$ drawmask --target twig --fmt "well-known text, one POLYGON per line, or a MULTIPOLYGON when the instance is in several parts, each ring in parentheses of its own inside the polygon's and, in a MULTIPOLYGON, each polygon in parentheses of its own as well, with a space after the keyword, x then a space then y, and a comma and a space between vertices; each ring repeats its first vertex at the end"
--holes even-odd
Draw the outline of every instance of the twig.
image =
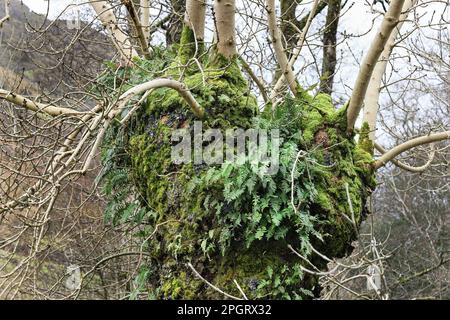
POLYGON ((203 281, 209 286, 213 289, 229 298, 236 300, 244 300, 241 298, 239 298, 229 294, 223 291, 209 282, 209 281, 202 277, 192 265, 191 263, 187 263, 187 266, 193 271, 195 275, 203 281))

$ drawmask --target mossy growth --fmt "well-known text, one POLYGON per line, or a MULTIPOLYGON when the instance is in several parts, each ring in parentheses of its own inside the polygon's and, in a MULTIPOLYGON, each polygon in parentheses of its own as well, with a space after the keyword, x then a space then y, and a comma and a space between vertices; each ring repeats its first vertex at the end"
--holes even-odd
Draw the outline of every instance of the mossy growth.
POLYGON ((181 76, 190 75, 200 72, 200 65, 208 59, 205 53, 205 44, 203 39, 197 39, 194 31, 189 26, 185 24, 182 29, 180 42, 171 46, 169 50, 176 51, 177 55, 173 59, 168 72, 166 72, 166 75, 172 77, 177 78, 181 76))
POLYGON ((286 98, 283 105, 279 106, 279 113, 288 113, 277 126, 291 122, 296 119, 291 130, 300 129, 297 145, 299 149, 307 151, 311 159, 314 169, 309 171, 309 178, 312 179, 315 191, 315 195, 309 204, 309 214, 319 218, 316 224, 316 229, 322 236, 322 240, 312 242, 321 252, 331 257, 341 257, 351 251, 351 244, 356 236, 355 226, 352 226, 344 215, 351 219, 358 226, 364 217, 365 213, 365 201, 376 185, 372 166, 373 160, 372 155, 345 134, 346 126, 345 107, 337 110, 332 103, 330 95, 320 94, 313 96, 300 89, 299 93, 295 99, 286 98))
POLYGON ((204 41, 196 39, 194 31, 188 26, 184 25, 182 30, 180 43, 179 46, 177 58, 184 65, 186 65, 192 57, 197 57, 202 55, 204 51, 204 41))
POLYGON ((371 140, 369 136, 370 132, 370 128, 368 123, 364 122, 360 130, 359 137, 359 142, 358 140, 359 147, 368 153, 372 155, 373 155, 374 147, 373 141, 371 140))
POLYGON ((280 147, 279 169, 274 175, 265 175, 247 159, 244 163, 231 163, 209 166, 194 163, 176 164, 171 160, 172 130, 183 128, 192 134, 195 118, 189 107, 176 91, 165 88, 154 90, 126 127, 112 126, 103 149, 105 167, 112 173, 106 175, 107 185, 114 181, 116 169, 126 173, 129 186, 122 179, 117 179, 117 188, 110 187, 112 206, 122 218, 114 220, 145 226, 139 234, 145 241, 145 248, 153 257, 146 280, 152 297, 166 299, 225 298, 195 275, 189 267, 188 262, 208 281, 231 295, 241 296, 236 281, 249 298, 288 299, 308 298, 319 294, 318 279, 302 272, 303 261, 288 249, 289 244, 323 270, 327 262, 312 254, 311 245, 331 258, 345 256, 351 249, 351 243, 356 237, 355 227, 364 219, 366 199, 374 187, 371 153, 346 135, 345 111, 335 109, 329 96, 324 94, 313 96, 301 89, 296 97, 289 97, 274 111, 258 112, 256 100, 243 76, 237 59, 228 60, 215 55, 200 72, 179 74, 205 112, 202 129, 215 128, 224 130, 232 128, 279 129, 282 140, 280 147), (139 207, 129 211, 125 201, 138 198, 139 207), (121 196, 119 205, 115 202, 114 193, 127 191, 134 196, 121 196), (129 219, 137 215, 140 219, 129 219))

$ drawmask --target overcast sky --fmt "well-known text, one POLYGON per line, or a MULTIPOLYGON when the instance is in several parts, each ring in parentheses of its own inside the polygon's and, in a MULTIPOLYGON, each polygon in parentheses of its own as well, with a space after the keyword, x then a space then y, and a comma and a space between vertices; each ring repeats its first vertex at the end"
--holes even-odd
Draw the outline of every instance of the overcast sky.
MULTIPOLYGON (((360 61, 368 47, 378 28, 381 21, 380 15, 372 12, 367 0, 349 0, 346 5, 344 12, 348 10, 341 19, 339 29, 341 33, 355 35, 339 45, 338 54, 342 54, 341 58, 341 62, 345 67, 339 68, 335 78, 335 95, 347 99, 357 75, 360 61)), ((72 4, 87 2, 82 0, 22 0, 33 11, 40 14, 46 14, 48 9, 48 18, 54 19, 60 16, 66 18, 73 16, 75 6, 69 6, 72 4)), ((432 13, 444 11, 438 7, 446 4, 432 3, 417 9, 417 13, 420 18, 421 24, 427 24, 432 18, 435 21, 441 17, 432 13)), ((415 62, 396 60, 397 69, 389 81, 393 82, 405 75, 415 62)), ((300 80, 304 86, 308 86, 313 84, 318 81, 317 72, 306 72, 300 80)), ((301 54, 308 62, 313 60, 311 53, 304 49, 301 54)), ((91 12, 90 19, 94 16, 90 5, 83 5, 81 9, 84 13, 91 12)), ((415 26, 411 23, 405 23, 401 32, 406 32, 415 26)), ((237 0, 238 7, 247 4, 243 2, 245 0, 237 0)), ((312 5, 308 0, 303 8, 306 10, 312 5)), ((300 60, 296 66, 296 70, 300 70, 302 66, 300 60)), ((447 9, 444 19, 450 20, 449 13, 447 9)), ((213 38, 210 31, 206 36, 209 41, 213 38)), ((430 29, 424 29, 420 32, 434 32, 430 29)), ((398 54, 402 55, 401 48, 396 48, 398 54)), ((155 37, 157 41, 161 42, 161 37, 155 37)), ((381 5, 376 9, 381 10, 381 5)), ((263 76, 270 82, 270 79, 263 76)), ((425 104, 430 102, 425 100, 425 104)), ((268 78, 272 75, 267 74, 268 78)))
MULTIPOLYGON (((59 16, 63 12, 73 12, 71 8, 67 8, 70 4, 83 3, 87 1, 77 0, 23 0, 24 3, 33 11, 40 14, 45 14, 49 7, 49 18, 54 19, 59 16)), ((372 22, 370 16, 368 20, 367 14, 371 9, 366 5, 364 0, 360 0, 358 1, 349 1, 350 4, 353 3, 352 7, 344 19, 350 21, 347 18, 351 17, 351 23, 346 24, 345 27, 349 33, 356 33, 362 30, 370 27, 372 22)))
POLYGON ((48 7, 49 9, 49 18, 54 19, 60 15, 68 6, 70 4, 76 3, 76 1, 68 0, 49 0, 51 1, 45 0, 23 0, 23 3, 29 7, 33 11, 40 14, 46 14, 48 7))

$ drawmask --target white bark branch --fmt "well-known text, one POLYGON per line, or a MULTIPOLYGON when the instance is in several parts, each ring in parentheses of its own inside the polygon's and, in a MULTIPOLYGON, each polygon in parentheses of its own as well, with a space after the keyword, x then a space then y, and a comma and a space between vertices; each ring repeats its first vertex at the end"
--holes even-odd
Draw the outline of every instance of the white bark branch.
MULTIPOLYGON (((266 8, 268 16, 267 19, 268 19, 269 31, 271 38, 277 61, 280 67, 282 74, 281 78, 286 79, 289 87, 293 94, 296 95, 297 91, 297 84, 294 72, 290 66, 288 58, 282 43, 282 36, 281 31, 277 24, 275 2, 274 0, 266 0, 266 8)), ((277 93, 275 89, 271 95, 271 100, 275 97, 277 93)))
POLYGON ((437 133, 415 138, 405 142, 393 148, 382 155, 374 164, 374 168, 378 169, 382 167, 397 156, 402 153, 413 148, 421 145, 435 142, 445 140, 450 138, 450 131, 444 131, 446 132, 437 133))
POLYGON ((4 17, 0 19, 0 28, 2 27, 3 23, 4 23, 10 19, 9 9, 10 1, 11 0, 4 0, 5 6, 5 15, 4 17))
POLYGON ((186 9, 185 13, 184 20, 185 25, 189 26, 193 31, 197 40, 203 40, 204 38, 205 23, 206 13, 206 0, 186 0, 186 9))
POLYGON ((187 103, 191 108, 193 112, 197 117, 202 118, 204 115, 204 110, 198 103, 189 90, 184 84, 178 81, 170 79, 156 79, 138 85, 130 89, 121 95, 119 99, 119 109, 122 109, 126 104, 132 97, 143 93, 149 90, 157 88, 165 87, 173 89, 177 91, 180 95, 187 103))
POLYGON ((26 109, 51 116, 58 116, 64 114, 76 115, 79 114, 84 114, 86 113, 67 108, 54 106, 50 104, 46 104, 33 101, 25 97, 15 93, 6 90, 0 89, 0 98, 14 104, 22 107, 26 109))
POLYGON ((89 0, 91 5, 97 14, 99 19, 102 23, 105 28, 109 31, 109 35, 122 57, 124 61, 128 63, 131 62, 131 59, 138 56, 138 54, 134 48, 132 47, 131 42, 128 36, 120 30, 116 16, 115 18, 113 7, 106 1, 89 0))
POLYGON ((150 0, 141 0, 140 3, 140 19, 142 26, 145 38, 148 44, 150 40, 151 29, 150 31, 150 0))
MULTIPOLYGON (((424 165, 415 167, 404 163, 398 160, 394 159, 391 160, 392 163, 398 167, 402 169, 410 172, 419 173, 424 171, 430 166, 434 159, 435 158, 436 150, 433 148, 428 160, 424 165)), ((380 145, 374 142, 374 146, 381 154, 385 154, 387 151, 380 145)))
POLYGON ((388 10, 385 15, 380 28, 377 34, 373 40, 367 53, 361 65, 350 100, 347 111, 347 132, 352 134, 355 123, 360 112, 367 89, 373 72, 377 62, 389 38, 391 33, 398 23, 399 19, 405 0, 392 0, 388 10))
POLYGON ((237 54, 236 47, 235 22, 235 0, 214 0, 214 7, 217 36, 217 52, 222 55, 226 58, 231 58, 237 54))
MULTIPOLYGON (((296 91, 292 91, 292 87, 289 78, 292 79, 296 80, 293 67, 300 54, 308 31, 318 8, 319 0, 314 0, 313 4, 306 23, 305 26, 301 32, 297 45, 294 49, 293 54, 287 65, 287 70, 290 70, 289 73, 292 72, 292 74, 287 78, 284 71, 281 76, 277 81, 271 94, 271 100, 273 100, 276 96, 282 87, 285 83, 286 79, 288 80, 288 84, 291 90, 295 95, 296 91)), ((281 41, 279 41, 281 46, 282 46, 281 41)), ((295 85, 295 81, 293 84, 295 85)), ((295 86, 295 90, 297 89, 295 86)), ((270 0, 268 1, 274 1, 270 0)))
POLYGON ((375 141, 375 135, 377 116, 379 108, 379 102, 380 90, 382 83, 382 78, 385 73, 389 58, 395 46, 395 42, 411 8, 416 4, 418 0, 406 0, 404 3, 401 16, 399 18, 399 22, 390 35, 378 62, 377 62, 368 86, 364 101, 363 123, 367 122, 370 128, 369 137, 371 141, 375 141))

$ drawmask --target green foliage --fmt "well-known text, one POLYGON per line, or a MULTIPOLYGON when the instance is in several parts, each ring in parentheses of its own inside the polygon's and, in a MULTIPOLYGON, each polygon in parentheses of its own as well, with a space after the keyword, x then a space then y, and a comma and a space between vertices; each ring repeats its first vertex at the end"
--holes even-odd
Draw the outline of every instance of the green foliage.
MULTIPOLYGON (((131 293, 130 296, 130 300, 136 300, 140 294, 144 293, 145 292, 147 287, 146 283, 148 280, 150 273, 150 272, 149 268, 144 266, 139 271, 136 277, 133 282, 134 288, 131 293)), ((149 295, 149 298, 151 298, 151 295, 149 295)))
POLYGON ((373 155, 374 148, 373 141, 369 138, 370 128, 368 123, 364 122, 360 130, 359 137, 359 141, 358 143, 360 148, 372 155, 373 155))
POLYGON ((299 263, 292 266, 284 265, 275 272, 270 265, 267 268, 267 278, 259 283, 258 290, 263 291, 261 290, 267 289, 271 294, 281 298, 289 300, 294 299, 298 300, 303 299, 309 297, 309 298, 314 297, 310 290, 305 289, 296 285, 302 282, 304 275, 299 263), (295 291, 290 290, 290 287, 296 287, 295 291))
POLYGON ((195 56, 199 56, 203 53, 204 49, 204 43, 201 41, 196 41, 194 31, 189 27, 184 24, 182 31, 178 53, 177 58, 179 63, 183 65, 187 65, 190 59, 195 56))
POLYGON ((134 183, 131 178, 130 171, 130 158, 125 148, 126 133, 124 132, 124 128, 120 128, 116 123, 107 133, 104 140, 102 150, 102 158, 103 168, 101 173, 98 178, 102 182, 102 188, 104 195, 108 198, 108 203, 104 213, 106 221, 112 222, 115 225, 127 223, 139 224, 143 222, 145 217, 152 214, 152 211, 145 207, 140 205, 139 199, 132 192, 135 188, 134 183))
MULTIPOLYGON (((145 239, 152 233, 152 240, 145 243, 146 249, 153 256, 151 270, 140 281, 148 281, 151 296, 157 298, 224 298, 208 288, 185 267, 188 261, 213 283, 230 294, 241 295, 233 280, 239 283, 249 298, 296 299, 309 297, 318 292, 317 278, 303 273, 300 268, 304 262, 290 252, 287 245, 291 245, 304 256, 313 259, 319 268, 327 264, 310 253, 312 245, 330 257, 340 257, 349 251, 357 233, 344 216, 352 215, 358 224, 363 218, 365 200, 373 186, 372 156, 347 136, 345 130, 345 115, 333 107, 330 96, 320 94, 314 97, 302 90, 296 98, 288 98, 276 110, 257 114, 256 99, 252 96, 235 60, 228 61, 216 55, 202 72, 178 74, 207 113, 202 127, 225 129, 234 128, 279 129, 281 138, 279 169, 275 175, 263 175, 261 169, 269 163, 256 164, 251 157, 210 167, 192 164, 176 165, 171 160, 171 131, 177 128, 192 130, 192 124, 195 119, 190 109, 176 91, 165 88, 154 90, 145 103, 130 119, 125 128, 114 124, 109 131, 103 147, 104 189, 110 200, 105 216, 115 223, 143 224, 148 225, 139 235, 145 239), (349 200, 354 211, 350 212, 349 200)), ((153 62, 137 61, 138 67, 128 70, 127 82, 117 91, 121 92, 133 84, 158 76, 175 74, 179 68, 170 66, 163 71, 171 52, 161 52, 153 62)), ((113 80, 105 76, 103 83, 110 85, 113 80)))
MULTIPOLYGON (((103 141, 101 158, 102 157, 103 168, 99 178, 102 183, 104 193, 109 202, 105 211, 105 219, 115 224, 130 223, 138 224, 143 223, 148 216, 155 216, 155 211, 141 204, 142 200, 136 190, 136 183, 133 179, 131 169, 131 158, 129 152, 129 141, 135 130, 136 122, 132 120, 127 126, 120 126, 118 121, 113 123, 107 132, 103 141)), ((168 63, 176 55, 173 51, 155 47, 153 59, 147 60, 136 58, 134 68, 127 68, 121 67, 112 62, 105 62, 106 69, 93 88, 92 93, 112 98, 121 94, 133 86, 162 75, 168 63)), ((124 117, 130 110, 126 107, 117 120, 124 117)))
MULTIPOLYGON (((217 223, 222 226, 226 226, 205 238, 206 244, 202 248, 210 250, 219 246, 223 255, 227 251, 233 239, 241 238, 248 249, 254 241, 265 240, 265 241, 286 239, 288 232, 296 233, 295 237, 305 252, 309 250, 309 238, 312 234, 321 237, 313 228, 316 217, 309 215, 309 204, 313 202, 317 195, 312 177, 315 173, 317 167, 311 165, 316 160, 308 159, 298 162, 293 173, 294 181, 293 185, 291 179, 292 170, 298 151, 298 135, 292 132, 283 131, 283 136, 289 136, 295 140, 287 140, 281 145, 279 171, 274 175, 262 174, 265 163, 259 164, 250 156, 242 161, 226 162, 222 166, 209 168, 204 174, 191 180, 188 187, 192 194, 199 192, 205 192, 209 194, 204 201, 204 206, 207 211, 216 215, 217 223), (291 195, 292 187, 296 209, 291 205, 291 195)), ((254 120, 260 125, 271 123, 258 118, 254 120)))

